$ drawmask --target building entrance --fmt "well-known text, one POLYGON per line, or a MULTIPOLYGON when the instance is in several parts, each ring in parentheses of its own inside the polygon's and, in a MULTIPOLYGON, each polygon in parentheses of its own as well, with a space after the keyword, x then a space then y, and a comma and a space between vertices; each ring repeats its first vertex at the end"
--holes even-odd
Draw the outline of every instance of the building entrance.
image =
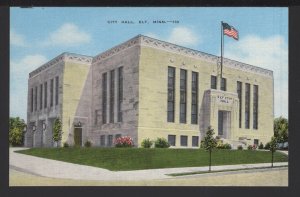
POLYGON ((230 133, 231 123, 231 113, 232 112, 228 111, 219 110, 218 113, 218 136, 225 138, 228 138, 230 133))
POLYGON ((74 128, 74 142, 75 146, 82 146, 82 128, 74 128))

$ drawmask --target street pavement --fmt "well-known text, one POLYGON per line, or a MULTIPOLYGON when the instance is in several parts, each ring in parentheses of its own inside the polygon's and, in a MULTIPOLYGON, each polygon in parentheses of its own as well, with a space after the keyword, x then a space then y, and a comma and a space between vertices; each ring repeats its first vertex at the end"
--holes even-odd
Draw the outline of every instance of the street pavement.
MULTIPOLYGON (((168 176, 167 174, 178 173, 183 173, 199 171, 207 171, 209 167, 193 167, 175 168, 153 169, 142 170, 126 171, 111 171, 106 169, 76 164, 54 160, 31 156, 14 152, 14 151, 19 150, 26 149, 24 148, 10 148, 9 153, 9 161, 10 169, 12 169, 23 172, 38 176, 45 177, 62 179, 83 180, 118 181, 136 181, 166 179, 170 179, 175 177, 168 176)), ((249 164, 235 165, 213 166, 210 168, 214 171, 218 170, 241 169, 250 169, 260 167, 268 167, 272 164, 268 163, 261 163, 259 164, 249 164)), ((288 162, 279 162, 274 164, 274 166, 284 166, 288 165, 288 162)))

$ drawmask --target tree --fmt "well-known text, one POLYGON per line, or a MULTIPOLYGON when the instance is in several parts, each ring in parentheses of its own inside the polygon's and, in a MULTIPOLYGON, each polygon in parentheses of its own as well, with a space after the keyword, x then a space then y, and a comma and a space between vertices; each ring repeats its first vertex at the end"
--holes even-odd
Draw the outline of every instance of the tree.
POLYGON ((269 150, 271 151, 272 155, 271 163, 271 167, 273 167, 274 155, 275 150, 276 152, 277 144, 277 138, 273 136, 271 139, 270 143, 270 147, 269 150))
POLYGON ((207 132, 206 131, 206 136, 204 138, 203 144, 203 148, 208 151, 209 151, 209 171, 211 171, 211 156, 212 150, 216 147, 217 143, 215 138, 214 140, 213 134, 214 136, 214 128, 213 130, 211 126, 209 126, 207 132))
POLYGON ((23 138, 24 134, 23 132, 26 125, 24 120, 19 118, 20 117, 10 117, 9 122, 9 142, 12 146, 16 146, 24 144, 23 143, 23 138))
POLYGON ((53 132, 53 139, 56 144, 56 147, 58 147, 58 143, 61 139, 62 137, 62 126, 61 122, 59 118, 57 118, 54 123, 53 132))
POLYGON ((279 143, 288 141, 288 120, 285 118, 281 116, 279 118, 275 118, 274 121, 274 135, 277 139, 279 143))

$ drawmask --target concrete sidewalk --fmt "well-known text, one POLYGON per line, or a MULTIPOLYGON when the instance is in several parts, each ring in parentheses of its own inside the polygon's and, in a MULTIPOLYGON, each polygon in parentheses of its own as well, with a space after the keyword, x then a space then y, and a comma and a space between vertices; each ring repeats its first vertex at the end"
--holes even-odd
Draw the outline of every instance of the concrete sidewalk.
MULTIPOLYGON (((179 173, 193 172, 198 171, 207 171, 209 167, 193 167, 175 168, 153 169, 144 170, 126 171, 111 171, 101 168, 93 167, 59 161, 48 159, 32 156, 16 153, 13 151, 25 149, 23 148, 10 148, 9 158, 9 162, 10 168, 40 176, 46 177, 66 179, 83 180, 111 180, 109 181, 117 180, 121 181, 130 180, 149 180, 162 179, 175 178, 166 175, 166 174, 179 173)), ((212 166, 212 170, 244 169, 249 169, 259 167, 268 167, 272 164, 268 163, 262 163, 258 164, 250 164, 234 165, 216 166, 212 166)), ((278 163, 274 163, 274 166, 281 166, 288 165, 288 162, 282 162, 278 163)))

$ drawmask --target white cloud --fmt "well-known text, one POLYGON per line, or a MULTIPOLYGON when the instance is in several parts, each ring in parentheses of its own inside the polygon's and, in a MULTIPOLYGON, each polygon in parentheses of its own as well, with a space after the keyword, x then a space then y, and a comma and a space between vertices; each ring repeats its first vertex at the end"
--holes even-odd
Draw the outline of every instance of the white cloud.
POLYGON ((147 33, 144 35, 152 38, 159 39, 159 36, 151 32, 147 33))
POLYGON ((75 24, 69 23, 65 23, 55 31, 51 33, 50 34, 48 38, 43 42, 43 45, 50 46, 54 46, 58 45, 63 46, 73 46, 86 43, 89 43, 91 39, 91 36, 87 33, 79 29, 75 24))
POLYGON ((193 32, 193 30, 187 27, 186 27, 180 26, 182 27, 176 27, 171 30, 170 35, 166 38, 162 38, 156 34, 151 32, 146 33, 145 35, 150 37, 158 39, 165 40, 168 42, 183 46, 188 47, 194 47, 201 43, 201 40, 199 35, 193 32))
POLYGON ((10 31, 10 44, 15 46, 19 46, 23 47, 27 45, 26 44, 24 36, 15 32, 12 28, 10 31))
POLYGON ((168 41, 169 42, 184 46, 196 46, 200 41, 199 36, 193 32, 190 28, 184 27, 175 27, 171 32, 170 37, 167 39, 168 41))
POLYGON ((27 102, 28 77, 29 72, 37 68, 47 61, 47 58, 42 55, 36 54, 34 55, 29 55, 19 60, 15 61, 11 61, 10 66, 10 116, 18 116, 25 120, 26 122, 27 102))
POLYGON ((232 42, 226 46, 225 42, 225 47, 224 56, 229 58, 271 70, 273 71, 274 77, 274 99, 275 117, 282 115, 288 118, 288 46, 286 42, 282 36, 276 35, 264 38, 254 35, 248 35, 243 38, 237 42, 232 42))
POLYGON ((39 54, 36 54, 32 55, 28 55, 24 57, 18 61, 11 61, 10 68, 10 74, 14 76, 16 76, 20 74, 28 73, 37 68, 47 61, 47 58, 44 56, 39 54))

